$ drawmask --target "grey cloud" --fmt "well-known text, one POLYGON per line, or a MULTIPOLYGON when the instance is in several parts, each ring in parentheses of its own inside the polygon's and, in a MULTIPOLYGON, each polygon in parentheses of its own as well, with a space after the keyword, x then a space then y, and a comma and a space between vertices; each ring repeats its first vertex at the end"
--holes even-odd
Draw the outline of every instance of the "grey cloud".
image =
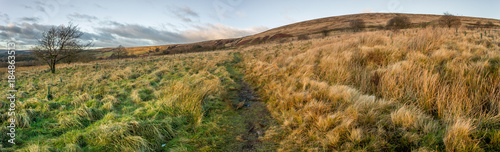
POLYGON ((35 6, 36 4, 35 8, 37 11, 46 12, 45 8, 46 6, 46 4, 41 1, 35 1, 35 6))
POLYGON ((9 23, 10 21, 9 15, 4 13, 0 12, 0 21, 3 21, 5 23, 9 23))
POLYGON ((232 38, 235 38, 255 34, 269 29, 265 27, 254 27, 246 29, 240 29, 227 26, 220 24, 207 24, 194 26, 194 29, 190 30, 175 32, 157 29, 152 27, 133 24, 123 24, 112 21, 107 21, 111 27, 104 27, 96 28, 99 34, 89 34, 87 39, 92 38, 98 41, 95 44, 100 47, 107 47, 114 46, 119 44, 129 46, 157 45, 161 45, 179 43, 185 43, 209 40, 232 38))
POLYGON ((81 20, 91 22, 95 20, 98 20, 98 18, 94 16, 84 14, 74 13, 72 14, 67 15, 67 18, 71 20, 81 20))
MULTIPOLYGON (((126 24, 113 21, 101 21, 100 27, 93 27, 93 32, 85 31, 81 38, 82 42, 91 41, 93 42, 95 47, 114 47, 118 45, 131 46, 160 45, 180 43, 185 43, 208 40, 231 38, 240 37, 258 33, 268 29, 265 27, 254 27, 246 29, 240 29, 218 24, 206 24, 194 26, 192 30, 178 31, 173 31, 135 24, 126 24)), ((42 32, 50 29, 54 25, 48 25, 26 22, 18 24, 14 24, 0 25, 0 39, 9 40, 15 40, 20 44, 33 45, 37 44, 37 39, 41 36, 42 32)))
POLYGON ((19 44, 28 44, 32 45, 37 43, 37 39, 41 34, 44 31, 50 28, 52 26, 48 25, 42 25, 34 23, 30 24, 31 23, 22 23, 20 24, 8 24, 4 26, 0 24, 0 39, 17 41, 16 42, 19 44))
POLYGON ((93 5, 98 8, 105 9, 106 9, 106 8, 96 3, 93 4, 93 5))
POLYGON ((34 9, 30 6, 26 5, 22 5, 24 8, 29 9, 34 9))
POLYGON ((41 18, 35 17, 23 17, 19 19, 21 22, 38 22, 40 19, 41 18))
POLYGON ((185 14, 189 16, 196 17, 200 16, 195 12, 193 11, 188 7, 187 6, 183 8, 181 8, 178 10, 184 13, 182 14, 185 14))
POLYGON ((124 25, 118 22, 114 21, 104 20, 106 21, 100 21, 99 23, 102 25, 108 25, 115 26, 119 26, 124 25))
POLYGON ((97 30, 102 33, 107 33, 114 34, 121 37, 135 39, 142 39, 151 41, 155 43, 181 43, 186 42, 183 36, 177 33, 171 32, 170 31, 158 30, 154 28, 150 27, 143 26, 135 24, 123 24, 115 23, 115 27, 97 28, 97 30))
POLYGON ((192 22, 192 19, 190 18, 197 18, 199 17, 198 13, 197 13, 190 8, 186 6, 181 8, 179 7, 171 7, 171 11, 174 15, 175 16, 185 22, 192 22))

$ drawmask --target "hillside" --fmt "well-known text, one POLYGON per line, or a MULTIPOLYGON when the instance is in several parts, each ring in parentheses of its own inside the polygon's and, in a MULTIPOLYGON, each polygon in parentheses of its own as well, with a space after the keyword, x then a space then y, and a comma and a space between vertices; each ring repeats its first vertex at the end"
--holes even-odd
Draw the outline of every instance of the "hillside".
MULTIPOLYGON (((390 13, 365 13, 363 14, 358 14, 338 16, 315 19, 291 24, 275 28, 253 35, 240 38, 236 38, 216 40, 212 40, 194 43, 184 44, 178 44, 155 46, 133 47, 127 47, 127 51, 135 55, 167 54, 171 54, 206 51, 214 50, 224 48, 239 47, 245 45, 279 42, 287 42, 296 40, 301 36, 305 36, 308 38, 323 38, 326 31, 326 34, 336 34, 344 32, 350 32, 350 28, 349 21, 357 19, 363 19, 366 24, 365 30, 380 30, 385 28, 387 21, 396 16, 407 16, 413 24, 412 28, 431 26, 437 26, 437 21, 443 15, 412 14, 390 13), (154 52, 155 48, 159 48, 161 52, 154 52)), ((477 21, 479 21, 484 24, 491 21, 496 27, 500 27, 500 20, 494 19, 493 19, 459 16, 463 28, 474 27, 477 21)), ((95 51, 107 52, 111 51, 115 48, 104 48, 98 49, 95 51)), ((110 52, 106 55, 109 56, 110 52)))
MULTIPOLYGON (((432 26, 439 16, 429 15, 410 15, 415 26, 397 31, 387 30, 377 30, 392 14, 358 14, 307 21, 281 27, 243 38, 210 41, 188 44, 157 46, 178 55, 163 55, 58 65, 56 73, 47 72, 45 67, 17 71, 16 82, 18 89, 16 111, 16 145, 8 144, 8 134, 0 134, 0 151, 185 151, 500 151, 500 59, 500 22, 496 20, 462 17, 462 27, 457 29, 432 26), (360 32, 348 31, 345 21, 362 17, 369 21, 367 28, 360 32), (494 22, 496 26, 491 28, 466 28, 477 20, 494 22), (331 31, 328 35, 314 36, 332 21, 336 26, 328 26, 331 31), (297 36, 308 34, 308 38, 299 40, 297 36)), ((3 126, 9 126, 7 112, 10 102, 2 100, 0 104, 0 121, 3 126)), ((136 47, 127 49, 132 52, 140 52, 157 47, 136 47)), ((3 73, 0 80, 6 82, 8 73, 3 73)), ((6 91, 9 87, 5 83, 0 89, 6 91)), ((8 127, 2 127, 0 132, 8 132, 8 127)), ((105 54, 113 50, 100 49, 105 54)), ((2 98, 6 99, 8 95, 3 93, 2 98)))

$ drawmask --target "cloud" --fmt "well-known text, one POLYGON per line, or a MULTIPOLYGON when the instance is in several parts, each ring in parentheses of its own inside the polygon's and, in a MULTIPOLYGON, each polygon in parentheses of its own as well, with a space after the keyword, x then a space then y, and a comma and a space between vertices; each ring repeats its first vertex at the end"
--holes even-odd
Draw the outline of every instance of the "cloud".
POLYGON ((22 5, 24 8, 29 9, 34 9, 30 6, 26 5, 22 5))
POLYGON ((35 17, 23 17, 19 19, 21 22, 38 22, 40 19, 41 18, 35 17))
POLYGON ((185 22, 192 22, 192 19, 190 18, 198 18, 199 16, 199 14, 194 11, 190 8, 186 6, 181 8, 179 7, 174 7, 171 12, 178 18, 185 22))
POLYGON ((363 8, 362 13, 372 13, 374 11, 371 9, 364 9, 363 8))
MULTIPOLYGON (((97 27, 90 28, 91 31, 81 31, 85 34, 80 38, 82 42, 92 41, 95 47, 114 47, 119 45, 130 46, 136 46, 159 45, 184 43, 188 43, 209 40, 232 38, 235 38, 255 34, 269 29, 265 27, 253 27, 244 29, 236 28, 219 24, 205 24, 193 25, 190 30, 178 31, 174 31, 166 30, 166 28, 158 28, 136 24, 127 24, 114 21, 100 21, 97 27)), ((50 29, 54 25, 48 25, 29 22, 23 22, 23 23, 0 25, 0 39, 5 40, 11 40, 21 45, 24 45, 27 49, 31 46, 37 44, 37 39, 41 36, 43 31, 50 29)))
POLYGON ((195 30, 191 30, 183 31, 182 34, 187 40, 194 41, 210 40, 219 39, 234 38, 246 36, 262 32, 269 29, 266 27, 253 27, 246 29, 240 29, 227 26, 220 24, 206 24, 202 26, 195 26, 195 30))
POLYGON ((9 15, 4 13, 0 12, 0 21, 4 22, 5 23, 9 23, 10 21, 9 15))
POLYGON ((196 17, 200 17, 199 16, 196 12, 192 11, 189 7, 185 6, 187 7, 181 8, 179 9, 182 13, 188 16, 196 17))
POLYGON ((114 22, 113 24, 116 24, 112 27, 105 27, 97 28, 97 30, 101 33, 107 33, 116 35, 125 38, 138 39, 148 40, 156 44, 157 43, 181 43, 186 41, 182 37, 182 36, 176 33, 168 31, 160 30, 158 30, 152 27, 139 25, 137 24, 123 24, 114 22))
POLYGON ((37 43, 37 38, 42 35, 40 34, 44 31, 48 30, 48 29, 53 26, 47 25, 42 25, 34 23, 23 23, 19 24, 8 24, 4 26, 0 24, 0 39, 14 41, 19 44, 22 45, 33 45, 37 43))
POLYGON ((104 27, 96 28, 99 34, 94 34, 90 33, 87 37, 81 37, 87 39, 93 39, 97 40, 94 46, 101 47, 113 47, 118 45, 131 46, 158 45, 181 43, 188 43, 209 40, 233 38, 252 35, 269 29, 266 27, 253 27, 245 29, 240 29, 227 26, 220 24, 206 24, 194 26, 194 29, 183 31, 175 32, 157 29, 149 26, 144 26, 136 24, 123 24, 111 21, 108 21, 112 27, 104 27))
POLYGON ((106 8, 96 3, 93 4, 93 5, 98 8, 105 9, 106 9, 106 8))
POLYGON ((72 14, 67 15, 67 18, 70 20, 85 21, 91 22, 95 20, 98 20, 98 18, 94 16, 84 14, 74 13, 72 14))

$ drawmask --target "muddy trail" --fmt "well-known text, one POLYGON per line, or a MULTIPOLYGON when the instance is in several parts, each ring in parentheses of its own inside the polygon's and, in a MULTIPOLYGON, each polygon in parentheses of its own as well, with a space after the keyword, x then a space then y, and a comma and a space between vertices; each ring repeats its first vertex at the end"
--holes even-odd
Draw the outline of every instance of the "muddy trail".
POLYGON ((235 61, 227 67, 232 75, 231 77, 233 78, 239 87, 236 87, 237 89, 231 91, 231 96, 230 98, 232 106, 235 111, 239 116, 238 122, 242 123, 240 127, 245 129, 239 129, 238 134, 233 143, 226 147, 231 151, 245 152, 254 151, 276 151, 277 144, 270 140, 263 138, 270 127, 278 125, 277 123, 272 117, 265 104, 256 92, 255 93, 251 86, 244 81, 243 78, 242 69, 235 65, 241 61, 238 56, 240 54, 235 54, 235 61))
POLYGON ((260 151, 264 150, 268 148, 269 143, 264 143, 270 141, 261 141, 258 137, 263 137, 267 128, 273 124, 270 112, 267 109, 265 105, 258 96, 258 95, 254 93, 250 86, 246 82, 240 81, 241 88, 238 92, 238 96, 239 100, 235 107, 237 111, 244 120, 246 128, 246 132, 243 132, 236 140, 243 143, 243 145, 239 151, 260 151))

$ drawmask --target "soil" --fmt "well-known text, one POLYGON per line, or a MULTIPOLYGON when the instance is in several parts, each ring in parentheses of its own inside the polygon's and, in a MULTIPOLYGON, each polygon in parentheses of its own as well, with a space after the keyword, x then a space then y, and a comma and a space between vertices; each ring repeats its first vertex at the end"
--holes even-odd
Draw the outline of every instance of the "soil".
POLYGON ((259 138, 264 136, 267 129, 274 124, 274 120, 272 118, 270 113, 267 109, 265 105, 258 96, 258 95, 254 93, 252 89, 249 85, 242 81, 240 81, 241 88, 238 92, 238 97, 239 101, 234 106, 239 114, 242 116, 246 125, 246 132, 244 132, 235 139, 243 144, 237 151, 264 151, 269 148, 270 141, 261 141, 259 138))

